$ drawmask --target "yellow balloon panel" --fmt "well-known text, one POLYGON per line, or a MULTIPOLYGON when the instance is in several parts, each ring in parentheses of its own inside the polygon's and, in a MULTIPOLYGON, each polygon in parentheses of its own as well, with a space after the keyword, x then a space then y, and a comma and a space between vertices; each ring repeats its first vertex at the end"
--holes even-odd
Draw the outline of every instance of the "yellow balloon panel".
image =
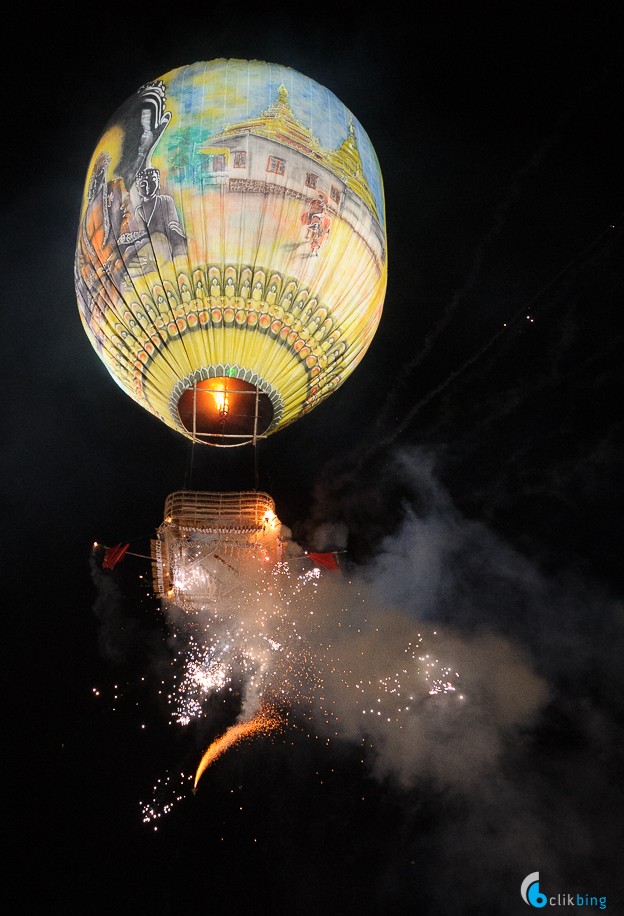
POLYGON ((349 376, 367 350, 381 317, 387 275, 386 238, 382 179, 374 149, 359 122, 329 90, 290 68, 256 61, 218 60, 181 67, 140 88, 114 115, 96 147, 87 176, 75 256, 75 283, 81 318, 90 340, 120 386, 147 410, 184 435, 212 444, 238 444, 275 431, 318 405, 349 376), (225 381, 201 388, 210 379, 239 379, 237 387, 225 381), (205 408, 197 415, 198 389, 205 408))

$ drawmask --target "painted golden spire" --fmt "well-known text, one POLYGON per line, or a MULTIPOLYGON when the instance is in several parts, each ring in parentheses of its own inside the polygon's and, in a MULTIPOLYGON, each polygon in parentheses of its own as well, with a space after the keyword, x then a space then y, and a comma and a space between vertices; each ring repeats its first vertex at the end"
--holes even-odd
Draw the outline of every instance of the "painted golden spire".
POLYGON ((272 139, 290 147, 299 150, 312 159, 322 164, 359 196, 376 217, 379 218, 378 208, 364 174, 361 160, 357 144, 353 119, 349 121, 348 135, 340 146, 333 150, 326 150, 308 128, 295 117, 288 102, 288 91, 283 84, 279 87, 276 100, 260 115, 248 118, 238 124, 226 126, 220 133, 210 138, 210 143, 246 132, 272 139))
POLYGON ((325 159, 331 171, 344 181, 366 204, 373 213, 379 218, 377 206, 365 177, 357 144, 353 120, 350 118, 348 136, 336 150, 325 152, 325 159))
POLYGON ((266 110, 256 117, 251 117, 237 124, 226 126, 222 132, 211 138, 211 142, 217 139, 221 139, 244 132, 248 132, 275 140, 300 150, 317 161, 322 161, 325 153, 318 141, 307 127, 295 118, 288 103, 288 91, 283 84, 279 86, 277 99, 266 110))

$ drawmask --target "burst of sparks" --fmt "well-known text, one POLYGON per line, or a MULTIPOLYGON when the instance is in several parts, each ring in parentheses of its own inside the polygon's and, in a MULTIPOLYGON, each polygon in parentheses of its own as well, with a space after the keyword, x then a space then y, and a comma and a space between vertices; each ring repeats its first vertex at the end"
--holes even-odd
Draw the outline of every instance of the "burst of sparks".
MULTIPOLYGON (((168 622, 173 653, 169 686, 163 681, 159 692, 165 696, 171 711, 170 725, 185 726, 209 718, 216 702, 240 701, 238 721, 210 745, 199 764, 194 778, 183 773, 157 780, 151 802, 141 805, 144 823, 154 825, 189 793, 211 763, 239 742, 259 734, 278 734, 287 718, 276 710, 292 710, 295 717, 328 743, 332 735, 340 736, 345 707, 350 717, 361 716, 361 734, 368 735, 373 717, 376 728, 403 729, 410 724, 425 698, 450 694, 463 701, 465 693, 459 693, 459 673, 442 662, 430 644, 436 638, 415 633, 405 643, 399 663, 388 658, 385 673, 372 676, 383 668, 384 633, 375 624, 376 618, 358 584, 341 580, 340 593, 346 603, 339 611, 327 604, 322 587, 324 577, 318 568, 298 573, 283 561, 240 589, 222 605, 191 614, 169 607, 168 622), (369 652, 379 653, 372 666, 369 652)), ((116 686, 114 696, 116 701, 122 691, 116 686)))
POLYGON ((193 777, 181 772, 175 775, 167 773, 164 777, 158 779, 152 790, 152 799, 149 803, 139 802, 143 823, 152 825, 154 830, 158 829, 158 820, 170 812, 174 806, 185 798, 187 794, 188 787, 193 777))

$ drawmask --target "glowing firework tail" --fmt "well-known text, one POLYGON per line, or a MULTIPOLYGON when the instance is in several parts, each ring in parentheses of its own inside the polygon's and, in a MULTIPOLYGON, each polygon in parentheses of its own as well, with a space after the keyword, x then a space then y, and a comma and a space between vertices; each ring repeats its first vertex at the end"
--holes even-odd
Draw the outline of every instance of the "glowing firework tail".
POLYGON ((194 791, 196 790, 199 780, 207 768, 226 751, 231 747, 241 741, 255 736, 259 734, 266 734, 279 728, 284 724, 284 719, 273 708, 264 707, 250 720, 239 723, 231 727, 222 735, 213 741, 204 754, 197 769, 194 782, 194 791))

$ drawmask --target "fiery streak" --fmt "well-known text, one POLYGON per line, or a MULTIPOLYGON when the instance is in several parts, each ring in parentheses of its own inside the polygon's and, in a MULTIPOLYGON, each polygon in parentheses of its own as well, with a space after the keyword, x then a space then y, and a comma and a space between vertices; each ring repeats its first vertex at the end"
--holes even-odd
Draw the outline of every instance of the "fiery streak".
POLYGON ((222 735, 213 741, 204 754, 200 762, 195 775, 194 786, 195 791, 200 778, 209 766, 232 746, 243 740, 259 734, 266 734, 281 727, 284 723, 284 718, 271 707, 265 706, 250 720, 233 725, 222 735))

